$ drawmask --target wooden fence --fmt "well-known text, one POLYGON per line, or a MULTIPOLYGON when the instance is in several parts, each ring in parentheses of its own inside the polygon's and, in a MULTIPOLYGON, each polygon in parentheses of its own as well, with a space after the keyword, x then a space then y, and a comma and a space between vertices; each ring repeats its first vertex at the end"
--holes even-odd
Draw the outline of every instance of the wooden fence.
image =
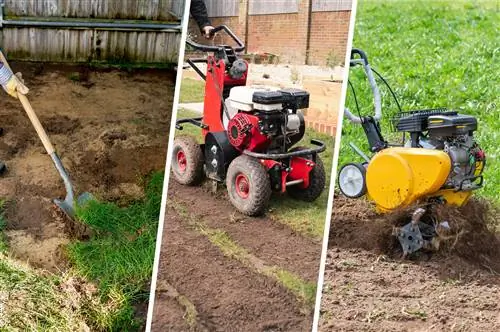
POLYGON ((159 64, 173 63, 177 61, 181 30, 181 20, 184 9, 184 0, 40 0, 0 0, 0 45, 11 59, 19 60, 65 62, 89 62, 159 64))

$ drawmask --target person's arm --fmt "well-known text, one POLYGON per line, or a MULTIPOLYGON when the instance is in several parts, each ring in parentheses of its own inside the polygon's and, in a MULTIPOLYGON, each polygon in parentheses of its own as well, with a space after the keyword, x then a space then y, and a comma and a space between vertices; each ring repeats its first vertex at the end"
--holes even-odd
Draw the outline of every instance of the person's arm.
POLYGON ((22 79, 19 72, 15 76, 8 66, 7 66, 0 62, 0 84, 5 91, 10 95, 15 98, 17 98, 17 93, 26 94, 30 90, 23 84, 22 79))
POLYGON ((203 0, 192 0, 191 3, 190 12, 193 18, 199 26, 200 30, 206 38, 210 38, 210 33, 213 28, 209 19, 208 16, 207 8, 203 0))

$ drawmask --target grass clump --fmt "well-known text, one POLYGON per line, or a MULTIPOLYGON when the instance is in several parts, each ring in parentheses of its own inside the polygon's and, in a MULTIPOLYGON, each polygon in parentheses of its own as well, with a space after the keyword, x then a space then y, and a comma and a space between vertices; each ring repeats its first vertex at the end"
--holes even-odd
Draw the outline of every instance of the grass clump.
POLYGON ((92 229, 94 236, 88 241, 75 242, 67 247, 70 261, 74 264, 76 271, 86 279, 96 282, 101 301, 110 305, 114 309, 103 312, 94 312, 90 314, 94 330, 138 330, 143 323, 134 318, 134 305, 139 302, 147 300, 149 291, 147 285, 151 277, 152 272, 163 182, 163 174, 154 174, 148 182, 145 198, 141 201, 136 202, 125 208, 121 208, 111 203, 91 202, 83 209, 78 212, 78 218, 92 229))
MULTIPOLYGON (((500 13, 495 2, 481 1, 474 2, 458 1, 384 1, 363 0, 358 5, 353 47, 363 49, 367 54, 371 65, 385 76, 399 98, 404 111, 437 107, 445 107, 478 117, 479 126, 476 136, 489 158, 485 173, 486 186, 477 193, 496 202, 500 202, 497 190, 500 186, 500 164, 496 161, 500 153, 500 134, 497 129, 500 119, 498 85, 498 74, 500 70, 500 53, 498 47, 498 32, 500 28, 500 13)), ((349 148, 348 143, 352 142, 361 147, 363 151, 368 151, 368 146, 361 126, 351 124, 346 120, 343 127, 339 166, 352 161, 363 161, 349 148)), ((361 69, 350 70, 349 80, 354 84, 362 115, 373 115, 372 94, 361 69)), ((391 141, 400 140, 400 135, 390 134, 389 119, 397 110, 387 89, 381 84, 384 118, 382 122, 383 134, 391 141)), ((356 110, 353 94, 348 90, 346 106, 352 111, 356 110)))
POLYGON ((19 263, 2 253, 0 257, 0 331, 90 331, 87 321, 87 313, 92 312, 107 312, 106 305, 94 300, 92 286, 70 275, 58 276, 33 270, 29 266, 19 263))
POLYGON ((5 214, 5 210, 6 200, 0 198, 0 254, 6 253, 8 248, 6 242, 4 231, 7 225, 7 221, 4 214, 5 214))
POLYGON ((305 281, 298 276, 284 269, 276 267, 266 269, 267 274, 271 275, 281 283, 284 287, 288 289, 298 297, 302 301, 308 306, 313 307, 315 302, 317 287, 315 283, 305 281))

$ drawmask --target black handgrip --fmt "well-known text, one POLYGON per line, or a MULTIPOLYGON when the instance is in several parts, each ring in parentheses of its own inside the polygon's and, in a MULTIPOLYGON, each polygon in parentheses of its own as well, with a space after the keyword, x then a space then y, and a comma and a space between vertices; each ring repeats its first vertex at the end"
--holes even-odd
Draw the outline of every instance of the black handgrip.
POLYGON ((220 50, 222 48, 219 46, 212 46, 208 45, 200 44, 188 39, 186 42, 188 45, 196 49, 197 50, 204 52, 216 52, 220 50))
MULTIPOLYGON (((212 35, 220 31, 224 30, 236 43, 239 46, 233 49, 236 52, 242 52, 245 48, 244 43, 225 25, 220 25, 211 30, 210 33, 212 35)), ((187 44, 196 49, 205 52, 216 52, 225 47, 222 46, 213 46, 201 44, 195 42, 191 40, 186 40, 187 44)))
POLYGON ((360 58, 364 60, 365 64, 368 64, 368 59, 366 54, 363 50, 355 48, 354 47, 351 51, 351 60, 355 59, 356 58, 355 56, 356 54, 359 55, 360 58))
POLYGON ((225 25, 220 25, 211 30, 210 33, 211 35, 223 30, 234 40, 239 47, 238 47, 234 49, 236 52, 240 52, 244 50, 245 48, 245 46, 243 42, 234 34, 230 28, 225 25))

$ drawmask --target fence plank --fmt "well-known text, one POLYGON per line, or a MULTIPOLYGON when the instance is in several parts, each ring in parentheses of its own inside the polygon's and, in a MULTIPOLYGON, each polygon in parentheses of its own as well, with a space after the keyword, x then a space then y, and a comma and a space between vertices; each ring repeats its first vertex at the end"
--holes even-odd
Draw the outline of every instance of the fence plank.
POLYGON ((5 0, 5 5, 4 9, 7 16, 22 16, 55 17, 90 18, 146 20, 159 20, 168 21, 177 20, 182 16, 185 0, 78 0, 5 0))
POLYGON ((172 32, 156 32, 140 31, 136 32, 88 30, 54 29, 30 28, 9 28, 3 30, 3 47, 11 58, 19 60, 65 62, 78 62, 99 61, 111 63, 173 63, 177 61, 178 47, 180 40, 180 34, 172 32))
POLYGON ((293 13, 297 13, 299 8, 299 0, 249 0, 249 14, 252 15, 277 14, 293 13))
POLYGON ((206 0, 207 9, 210 17, 229 17, 238 16, 239 12, 240 0, 206 0))
POLYGON ((352 10, 352 0, 312 0, 312 12, 331 11, 348 11, 352 10))

